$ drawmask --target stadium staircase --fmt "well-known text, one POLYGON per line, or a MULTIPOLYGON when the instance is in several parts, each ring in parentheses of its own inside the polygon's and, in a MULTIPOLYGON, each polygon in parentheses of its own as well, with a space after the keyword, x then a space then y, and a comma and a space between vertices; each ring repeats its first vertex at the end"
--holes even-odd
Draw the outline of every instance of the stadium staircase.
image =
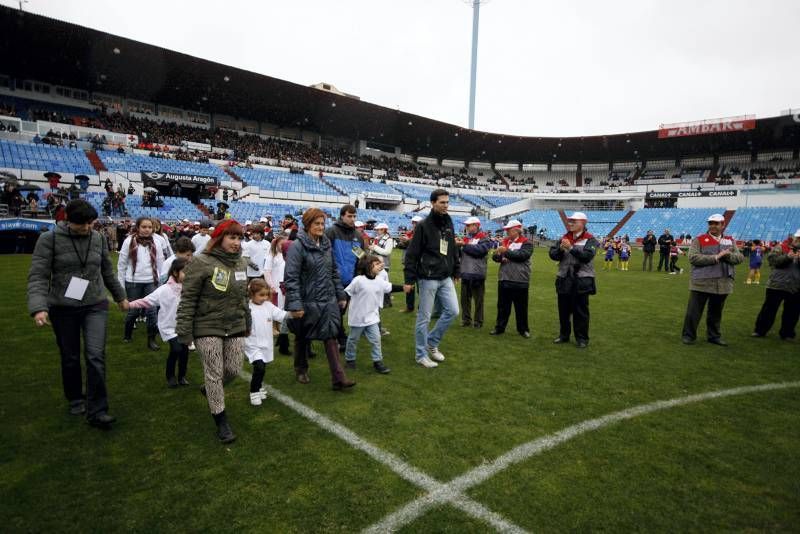
POLYGON ((324 175, 319 175, 318 178, 321 182, 325 184, 329 187, 340 193, 341 195, 345 196, 349 196, 349 194, 340 187, 329 181, 325 179, 324 175))
POLYGON ((235 173, 231 168, 226 166, 221 169, 227 174, 236 182, 244 183, 244 180, 235 173))
POLYGON ((707 180, 708 183, 714 183, 718 175, 719 167, 719 165, 714 165, 711 169, 708 175, 707 180))
POLYGON ((735 210, 726 210, 723 215, 724 217, 724 222, 725 228, 728 228, 731 220, 735 214, 735 210))
POLYGON ((561 220, 564 226, 565 230, 569 229, 568 228, 567 223, 567 218, 566 214, 564 210, 559 210, 558 213, 561 220))
POLYGON ((104 163, 101 160, 95 151, 90 150, 86 150, 85 152, 88 159, 92 166, 97 172, 98 174, 102 171, 106 171, 108 170, 104 163))
POLYGON ((196 208, 205 215, 205 217, 210 219, 211 218, 211 213, 209 209, 206 205, 202 203, 197 203, 199 204, 195 204, 196 208))
POLYGON ((616 236, 617 234, 627 222, 634 214, 636 210, 629 210, 626 214, 617 224, 611 231, 608 235, 616 236))

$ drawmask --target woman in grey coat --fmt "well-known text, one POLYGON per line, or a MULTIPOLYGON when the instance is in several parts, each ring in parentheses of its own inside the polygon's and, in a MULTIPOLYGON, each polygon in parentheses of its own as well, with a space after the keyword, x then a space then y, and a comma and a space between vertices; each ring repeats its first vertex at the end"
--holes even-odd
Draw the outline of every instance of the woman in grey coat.
POLYGON ((75 199, 66 206, 67 222, 58 224, 52 231, 42 234, 36 243, 28 279, 28 309, 37 326, 52 325, 60 352, 63 388, 73 416, 85 414, 91 426, 107 428, 116 420, 109 413, 105 377, 105 352, 108 311, 107 288, 123 311, 129 307, 125 292, 114 273, 105 238, 102 234, 92 230, 92 225, 99 214, 86 200, 75 199), (87 390, 83 393, 80 357, 81 332, 83 332, 84 354, 87 370, 87 390))
POLYGON ((284 277, 286 292, 286 311, 299 312, 288 323, 290 329, 295 335, 294 365, 298 383, 309 383, 307 355, 307 347, 311 340, 323 340, 330 369, 333 389, 338 390, 353 387, 355 383, 347 378, 341 365, 337 337, 341 321, 340 310, 346 305, 346 298, 332 253, 330 240, 325 236, 325 213, 317 208, 309 208, 302 217, 304 229, 288 249, 284 277))

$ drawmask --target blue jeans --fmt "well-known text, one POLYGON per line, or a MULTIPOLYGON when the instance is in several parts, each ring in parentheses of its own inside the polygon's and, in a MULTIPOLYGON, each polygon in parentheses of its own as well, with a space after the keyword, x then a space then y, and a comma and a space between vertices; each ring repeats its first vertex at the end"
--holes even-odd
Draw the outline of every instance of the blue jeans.
MULTIPOLYGON (((126 282, 125 287, 126 293, 129 300, 136 300, 145 297, 154 291, 157 286, 153 283, 136 283, 126 282)), ((145 310, 146 323, 148 336, 152 336, 158 334, 157 325, 157 307, 152 307, 145 310)), ((125 328, 124 337, 130 339, 132 334, 134 323, 140 312, 140 309, 130 309, 127 314, 125 320, 125 328)))
POLYGON ((447 278, 442 280, 421 279, 418 281, 420 298, 415 331, 416 361, 428 356, 427 347, 438 347, 446 330, 459 314, 458 301, 452 278, 447 278), (441 314, 433 329, 429 333, 428 328, 435 300, 441 304, 441 314))
POLYGON ((367 325, 369 326, 359 327, 351 326, 349 335, 347 339, 345 357, 346 361, 355 361, 357 345, 362 333, 367 339, 371 345, 371 357, 373 362, 382 360, 381 339, 379 324, 367 325))

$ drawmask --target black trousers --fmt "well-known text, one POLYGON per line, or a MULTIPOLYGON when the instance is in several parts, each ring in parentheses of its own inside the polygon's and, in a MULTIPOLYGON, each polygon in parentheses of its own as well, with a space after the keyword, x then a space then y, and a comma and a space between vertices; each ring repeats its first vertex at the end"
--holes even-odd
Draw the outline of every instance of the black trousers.
POLYGON ((754 332, 763 336, 767 334, 773 325, 782 302, 783 304, 783 310, 781 318, 781 326, 779 332, 781 338, 789 339, 796 337, 796 328, 800 314, 800 293, 793 294, 786 291, 766 288, 765 300, 757 317, 754 332))
POLYGON ((482 326, 484 319, 484 306, 485 284, 485 279, 475 280, 469 280, 461 279, 461 304, 462 324, 473 325, 477 327, 482 326), (474 320, 473 322, 472 305, 474 300, 474 320))
POLYGON ((108 404, 105 371, 105 349, 108 312, 106 303, 104 310, 99 306, 69 307, 50 307, 49 314, 60 352, 62 380, 65 397, 71 404, 84 400, 81 364, 81 334, 83 334, 84 348, 84 357, 87 371, 86 382, 87 419, 91 419, 99 414, 108 412, 108 404))
POLYGON ((406 306, 407 311, 413 311, 415 307, 415 295, 416 285, 412 285, 411 291, 405 294, 406 306))
POLYGON ((643 252, 643 263, 642 270, 645 271, 645 270, 652 271, 653 265, 653 258, 654 252, 643 252))
POLYGON ((498 295, 496 329, 501 332, 505 331, 510 316, 512 305, 514 306, 517 330, 517 332, 522 333, 529 331, 528 318, 528 298, 529 290, 528 286, 523 287, 517 286, 510 286, 502 282, 498 282, 498 295))
POLYGON ((340 312, 340 322, 339 329, 337 335, 337 340, 340 347, 345 347, 347 341, 348 335, 344 327, 345 323, 345 315, 349 306, 350 296, 346 294, 346 303, 344 308, 339 308, 340 312))
POLYGON ((572 329, 574 330, 575 340, 589 342, 589 321, 590 317, 589 308, 589 294, 584 294, 570 293, 568 294, 558 294, 558 307, 560 327, 560 337, 565 340, 569 340, 572 329))
POLYGON ((179 342, 177 337, 168 340, 170 349, 166 363, 166 377, 168 380, 175 377, 175 372, 176 362, 178 367, 178 378, 185 378, 187 371, 188 357, 189 351, 188 346, 179 342))
POLYGON ((682 333, 683 337, 693 340, 697 339, 697 327, 707 303, 708 309, 706 316, 707 338, 710 340, 715 340, 721 337, 720 327, 721 323, 722 313, 727 295, 720 295, 691 290, 682 333))
POLYGON ((258 392, 262 386, 265 373, 265 364, 262 360, 257 360, 252 363, 253 371, 250 386, 250 392, 253 393, 258 392))
POLYGON ((670 253, 669 251, 663 252, 665 251, 660 251, 658 267, 658 271, 661 271, 663 265, 665 271, 669 271, 670 253))

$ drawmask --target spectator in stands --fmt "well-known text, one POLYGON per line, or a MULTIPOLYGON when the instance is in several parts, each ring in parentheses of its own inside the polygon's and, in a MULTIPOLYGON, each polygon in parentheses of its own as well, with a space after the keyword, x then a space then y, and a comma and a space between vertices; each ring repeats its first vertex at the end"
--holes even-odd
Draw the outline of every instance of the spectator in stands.
POLYGON ((427 218, 418 224, 406 251, 404 270, 405 280, 404 291, 409 293, 418 282, 420 291, 420 301, 415 330, 415 358, 417 363, 427 368, 433 368, 446 359, 438 347, 447 329, 460 312, 453 282, 460 277, 460 260, 455 241, 455 234, 452 221, 448 213, 449 203, 449 193, 443 189, 436 189, 430 195, 431 211, 427 218), (441 314, 432 331, 428 330, 435 299, 441 303, 441 314))
POLYGON ((198 233, 193 236, 191 240, 195 248, 195 257, 206 251, 205 250, 207 245, 211 239, 209 232, 210 223, 205 220, 200 223, 198 233))
POLYGON ((757 317, 752 337, 763 337, 767 335, 774 323, 778 310, 783 302, 783 310, 779 335, 784 340, 794 339, 796 335, 796 328, 800 314, 800 228, 793 235, 772 249, 767 258, 772 269, 768 280, 764 303, 757 317))
POLYGON ((295 217, 290 214, 286 214, 281 224, 281 229, 287 237, 288 241, 293 241, 297 238, 298 232, 298 226, 295 217))
POLYGON ((217 225, 206 248, 189 263, 183 284, 181 299, 178 307, 176 331, 179 341, 187 346, 194 342, 203 363, 205 385, 200 390, 207 397, 208 405, 217 427, 217 436, 222 443, 230 443, 237 438, 228 424, 225 408, 224 385, 236 377, 241 371, 244 354, 245 337, 252 329, 252 321, 247 298, 246 260, 241 256, 241 241, 243 237, 243 227, 232 218, 217 225))
POLYGON ((665 229, 663 234, 658 239, 659 250, 660 254, 658 268, 659 273, 663 265, 665 272, 669 272, 670 258, 670 247, 674 244, 675 240, 671 234, 669 229, 665 229))
POLYGON ((48 172, 46 175, 51 191, 57 191, 59 187, 59 184, 61 177, 59 174, 52 172, 48 172))
POLYGON ((568 231, 557 244, 553 245, 549 251, 550 258, 559 262, 556 285, 560 326, 560 333, 553 343, 564 343, 568 341, 573 330, 578 348, 587 348, 589 341, 589 296, 596 294, 595 275, 593 262, 599 243, 588 231, 586 227, 588 219, 585 213, 575 212, 567 218, 568 231))
POLYGON ((67 206, 67 223, 58 223, 53 230, 40 236, 35 247, 28 279, 28 309, 38 327, 52 323, 56 341, 60 350, 63 388, 72 415, 85 415, 92 426, 108 428, 116 419, 108 413, 108 403, 105 379, 105 345, 108 314, 107 289, 123 311, 129 307, 125 292, 115 277, 107 246, 102 235, 92 230, 92 224, 97 218, 97 211, 85 200, 74 200, 67 206), (80 360, 81 332, 84 338, 84 356, 87 368, 86 389, 84 394, 80 360))
MULTIPOLYGON (((128 297, 132 299, 140 299, 152 293, 159 284, 159 274, 165 259, 162 250, 154 239, 153 234, 154 225, 151 219, 147 217, 139 217, 136 221, 132 234, 127 237, 123 243, 119 253, 117 271, 120 284, 124 286, 128 297)), ((147 322, 147 345, 150 350, 156 351, 161 347, 156 343, 157 327, 156 310, 152 308, 146 310, 145 314, 147 322)), ((131 343, 135 321, 139 313, 139 310, 130 310, 125 320, 123 342, 131 343)))
POLYGON ((487 269, 487 257, 491 244, 487 234, 481 231, 479 218, 473 216, 465 220, 465 237, 456 239, 456 244, 460 247, 462 327, 470 327, 481 328, 484 320, 484 304, 485 284, 487 269), (473 300, 474 302, 474 316, 473 313, 473 300))
MULTIPOLYGON (((332 247, 332 254, 338 270, 342 286, 347 287, 355 276, 357 262, 365 253, 363 241, 360 234, 355 230, 356 208, 352 205, 348 204, 341 207, 339 214, 339 218, 325 233, 332 247)), ((347 339, 347 335, 344 329, 343 320, 348 298, 345 293, 345 305, 342 310, 342 317, 339 323, 340 329, 338 336, 340 351, 344 352, 347 339)))
POLYGON ((504 333, 510 316, 512 304, 515 310, 516 325, 518 333, 524 338, 530 338, 528 319, 528 309, 529 287, 531 272, 531 259, 533 252, 533 245, 523 234, 523 224, 517 220, 511 220, 504 227, 508 235, 494 252, 492 257, 493 261, 500 263, 498 275, 498 292, 497 315, 495 326, 489 335, 500 335, 504 333))
POLYGON ((647 233, 642 242, 643 258, 643 265, 642 270, 651 272, 653 265, 653 257, 657 243, 657 240, 652 230, 648 230, 647 233))
MULTIPOLYGON (((307 354, 310 340, 323 340, 331 375, 333 390, 343 390, 354 386, 355 382, 348 379, 342 367, 337 337, 341 332, 341 314, 347 303, 331 242, 325 234, 325 213, 317 208, 309 208, 303 215, 303 229, 288 250, 285 267, 286 311, 295 312, 288 326, 295 334, 294 364, 297 381, 303 384, 309 383, 307 354)), ((342 210, 342 216, 352 212, 345 206, 342 210)))
POLYGON ((88 176, 84 175, 80 175, 76 177, 76 178, 78 182, 81 192, 85 194, 88 190, 89 184, 89 180, 88 176))
POLYGON ((707 336, 709 343, 724 346, 728 345, 721 337, 720 326, 724 304, 728 295, 733 292, 734 282, 734 266, 742 262, 743 258, 733 239, 722 234, 724 226, 724 215, 714 214, 708 218, 708 231, 692 241, 688 255, 691 267, 690 297, 685 317, 682 335, 683 344, 693 344, 697 339, 697 326, 708 302, 707 323, 707 336))

